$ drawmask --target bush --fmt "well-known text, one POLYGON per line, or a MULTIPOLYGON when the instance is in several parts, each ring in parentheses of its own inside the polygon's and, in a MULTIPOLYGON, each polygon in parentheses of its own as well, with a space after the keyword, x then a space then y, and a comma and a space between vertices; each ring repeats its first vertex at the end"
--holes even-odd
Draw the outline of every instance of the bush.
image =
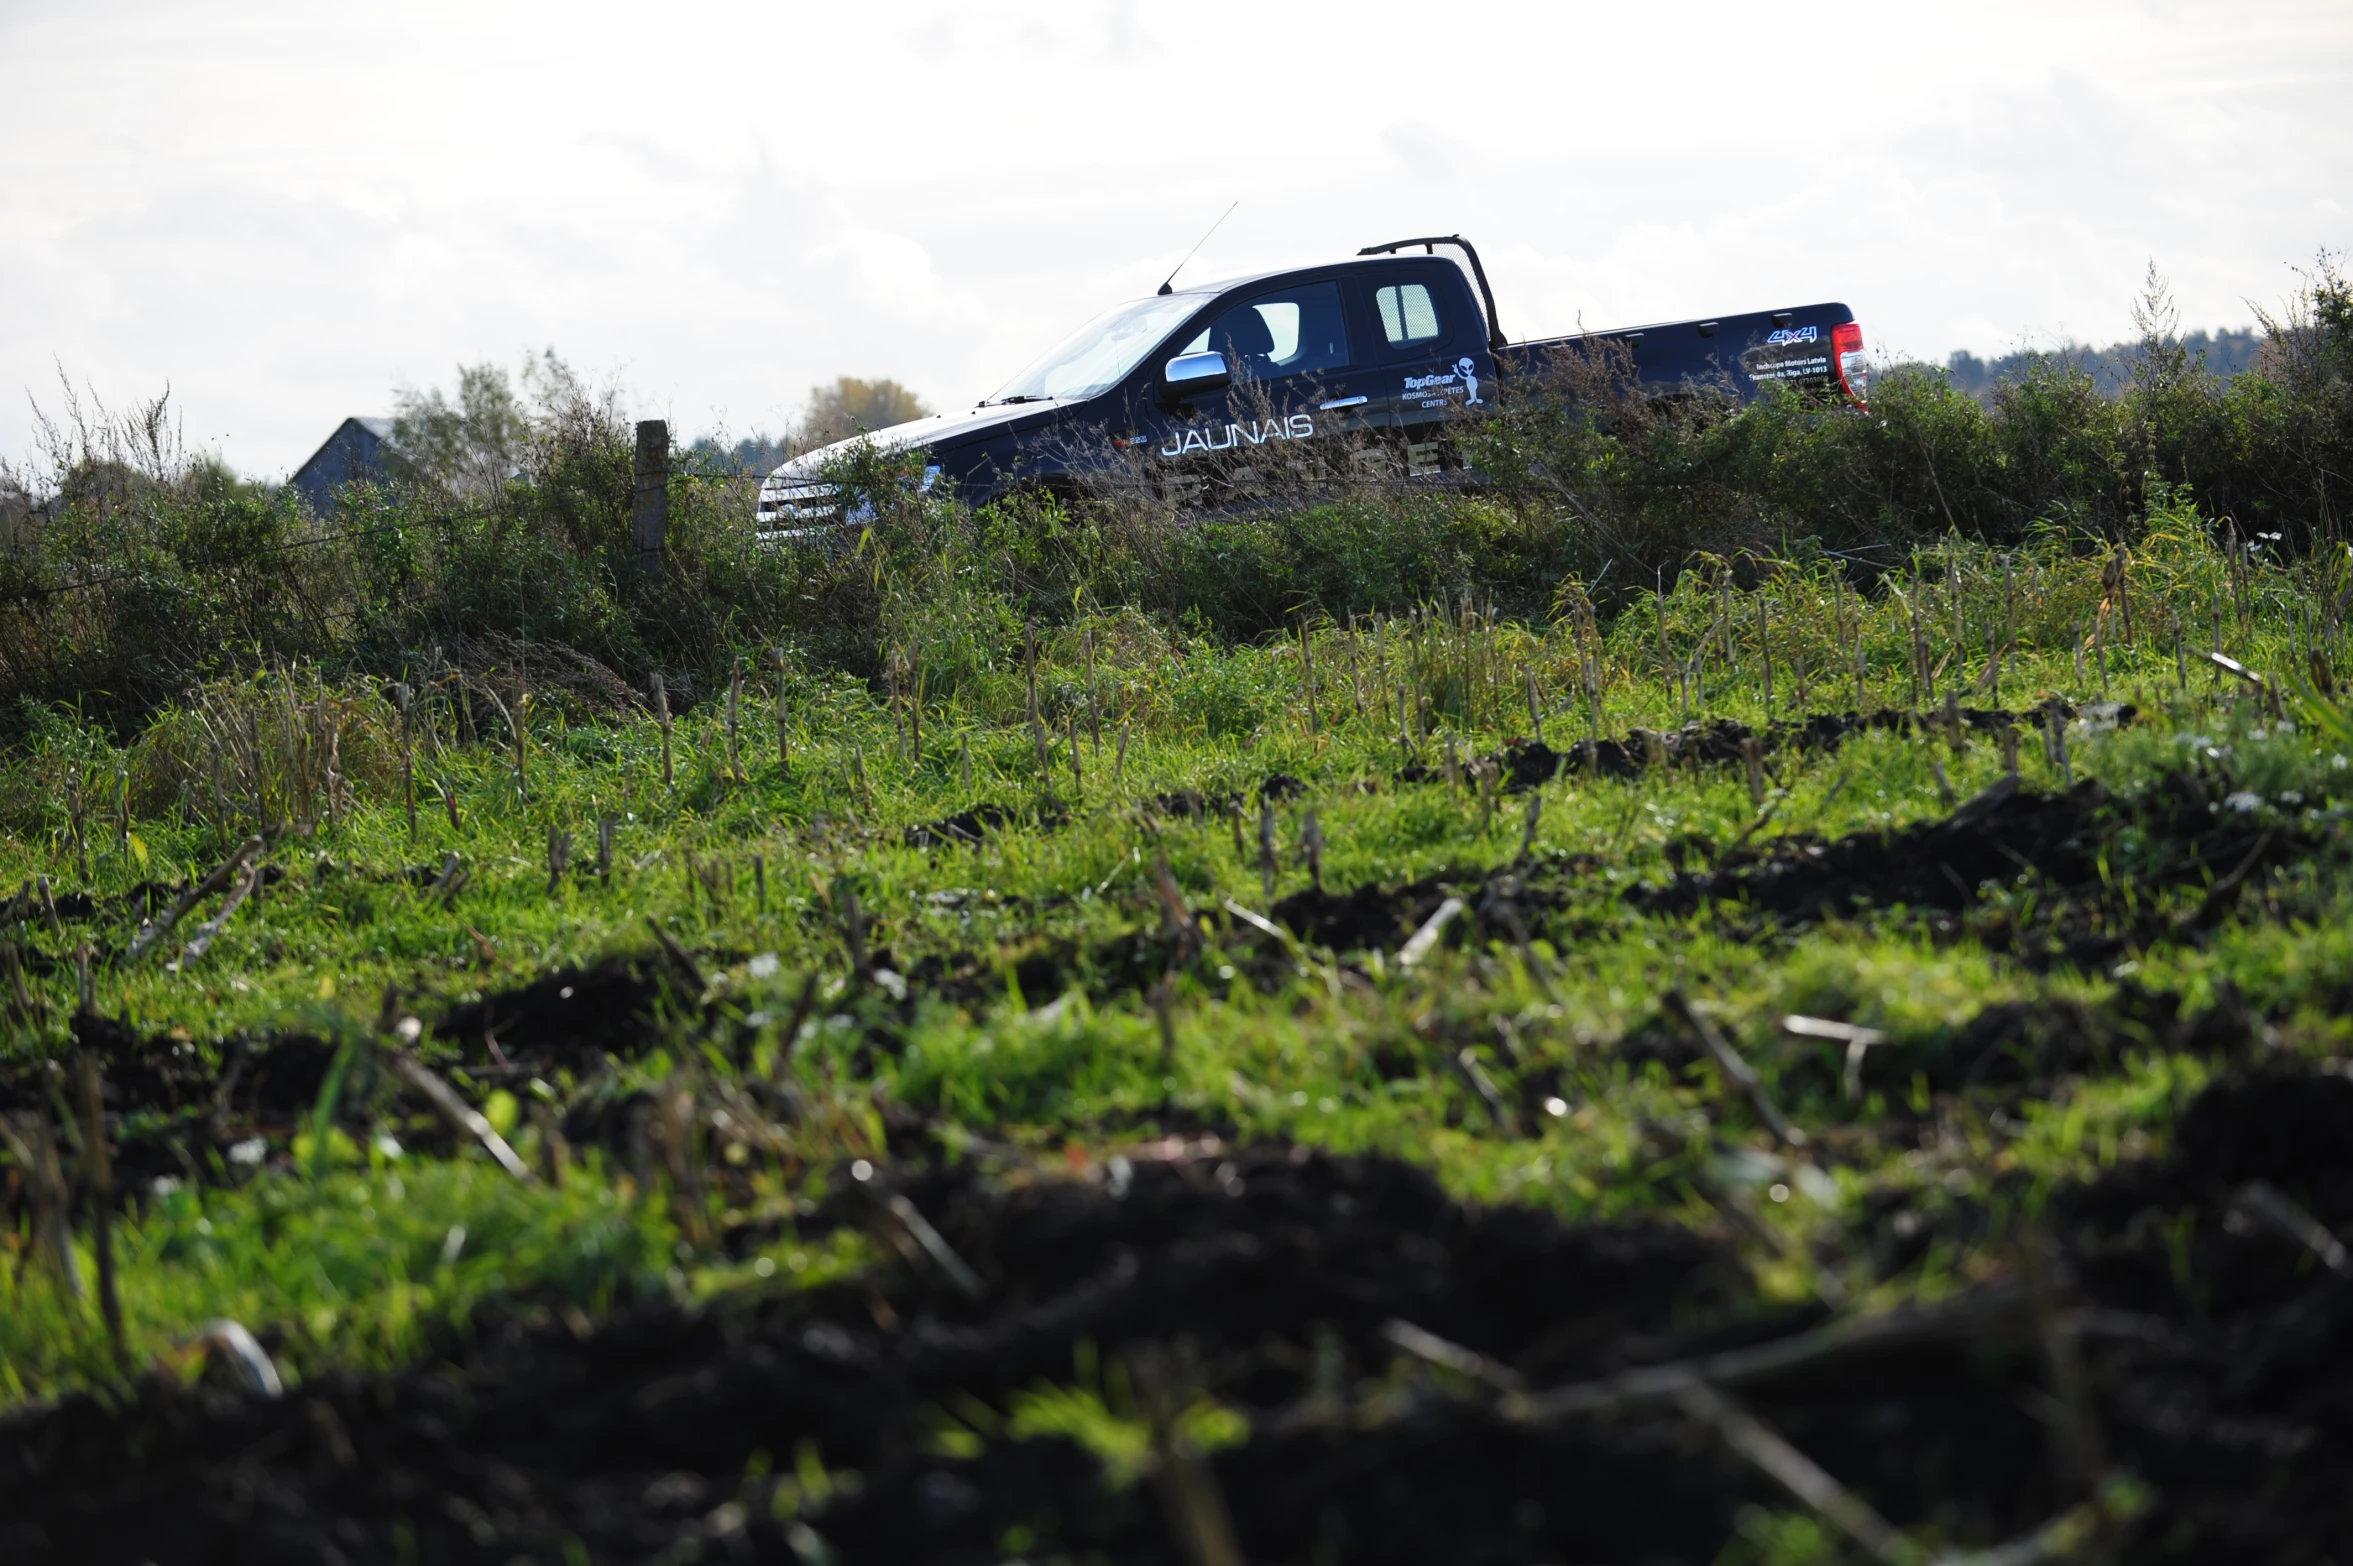
POLYGON ((325 519, 180 451, 162 399, 119 418, 74 402, 44 436, 45 477, 0 472, 0 711, 60 704, 122 733, 193 687, 307 663, 328 675, 523 677, 589 713, 631 704, 660 670, 676 707, 724 684, 737 659, 785 648, 808 670, 882 681, 919 665, 929 693, 1010 700, 1026 630, 1116 610, 1155 637, 1259 638, 1297 620, 1436 602, 1531 620, 1587 603, 1604 616, 1696 563, 1750 578, 1834 556, 1866 580, 1950 536, 2000 549, 2037 536, 2103 551, 2190 505, 2243 542, 2260 535, 2291 553, 2342 541, 2353 472, 2353 290, 2326 255, 2267 331, 2259 371, 2222 382, 2178 346, 2160 284, 2145 299, 2137 377, 2121 397, 2104 397, 2088 372, 2042 359, 1983 402, 1932 368, 1883 373, 1868 411, 1774 392, 1748 405, 1709 387, 1663 401, 1639 393, 1608 349, 1570 347, 1536 378, 1505 385, 1494 412, 1457 432, 1478 490, 1293 474, 1240 513, 1187 518, 1138 482, 1073 493, 1020 493, 974 509, 922 486, 919 463, 858 446, 836 466, 864 526, 815 546, 770 548, 752 533, 754 478, 707 444, 673 464, 667 569, 656 579, 631 564, 634 434, 613 393, 591 390, 551 355, 531 364, 525 403, 474 371, 456 401, 407 396, 402 483, 349 490, 325 519))
POLYGON ((1586 547, 1633 566, 1619 581, 1675 570, 1692 553, 1778 555, 1801 539, 1878 567, 1947 532, 2001 546, 2054 526, 2088 546, 2130 540, 2171 487, 2185 487, 2206 511, 2247 535, 2278 533, 2294 550, 2341 538, 2353 476, 2353 292, 2332 259, 2323 255, 2293 302, 2267 329, 2260 372, 2222 381, 2181 348, 2161 281, 2153 278, 2140 312, 2146 336, 2134 381, 2120 398, 2104 397, 2091 373, 2057 358, 2037 358, 1985 402, 1960 390, 1944 370, 1904 365, 1879 376, 1868 411, 1828 405, 1777 390, 1745 408, 1708 391, 1659 403, 1631 392, 1627 368, 1599 347, 1571 347, 1534 381, 1507 385, 1495 413, 1465 436, 1466 453, 1522 515, 1566 510, 1586 547))

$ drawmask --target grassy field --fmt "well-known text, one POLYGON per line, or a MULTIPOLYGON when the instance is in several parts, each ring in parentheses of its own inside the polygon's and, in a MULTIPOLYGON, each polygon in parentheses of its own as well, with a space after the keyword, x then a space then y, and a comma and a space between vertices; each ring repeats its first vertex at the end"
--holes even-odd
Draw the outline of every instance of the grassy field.
MULTIPOLYGON (((403 1407, 422 1365, 591 1351, 644 1323, 738 1322, 911 1338, 1017 1320, 1043 1340, 987 1372, 908 1371, 904 1440, 837 1439, 807 1411, 626 1468, 630 1516, 686 1518, 637 1535, 578 1497, 354 1503, 345 1559, 654 1558, 653 1537, 727 1558, 870 1558, 941 1495, 938 1558, 1239 1558, 1345 1560, 1415 1553, 1336 1478, 1319 1506, 1258 1493, 1254 1470, 1358 1442, 1376 1474, 1488 1452, 1490 1494, 1431 1484, 1427 1518, 1480 1515, 1478 1559, 1934 1560, 2032 1535, 2034 1556, 2302 1559, 2231 1506, 2257 1489, 2185 1458, 2117 1342, 2237 1330, 2327 1284, 2343 1174, 2246 1152, 2307 1134, 2269 1109, 2212 1144, 2265 1083, 2328 1076, 2347 1048, 2353 935, 2343 915, 2353 730, 2340 704, 2342 560, 2223 549, 2181 503, 2124 553, 1951 545, 1860 589, 1835 559, 1692 572, 1601 622, 1572 582, 1548 624, 1497 622, 1474 595, 1234 646, 1132 611, 1080 614, 1024 642, 908 638, 873 682, 745 657, 742 681, 669 716, 500 672, 354 684, 287 667, 201 688, 126 742, 52 715, 9 762, 5 1108, 10 1146, 0 1393, 23 1407, 0 1480, 31 1495, 30 1434, 83 1409, 141 1451, 172 1451, 235 1376, 211 1323, 242 1323, 329 1448, 376 1453, 357 1410, 403 1407), (1150 1192, 1161 1179, 1297 1265, 1162 1326, 1092 1327, 1011 1237, 1048 1191, 1150 1192), (2008 1298, 2023 1359, 1996 1328, 1923 1330, 1941 1360, 1880 1371, 1888 1414, 1827 1371, 1733 1408, 1722 1376, 1608 1402, 1596 1435, 1530 1390, 1872 1323, 1956 1321, 2008 1298), (1363 1255, 1423 1233, 1458 1257, 1438 1320, 1312 1294, 1356 1200, 1385 1213, 1363 1255), (1555 1262, 1466 1261, 1519 1211, 1552 1249, 1596 1246, 1584 1305, 1555 1262), (1614 1463, 1656 1527, 1525 1498, 1614 1463), (1569 1337, 1512 1321, 1544 1289, 1569 1337), (1261 1234, 1249 1203, 1308 1204, 1261 1234), (1246 1331, 1219 1313, 1284 1291, 1246 1331)), ((2246 1408, 2280 1427, 2267 1508, 2291 1541, 2343 1527, 2311 1476, 2347 1441, 2340 1416, 2246 1408)))

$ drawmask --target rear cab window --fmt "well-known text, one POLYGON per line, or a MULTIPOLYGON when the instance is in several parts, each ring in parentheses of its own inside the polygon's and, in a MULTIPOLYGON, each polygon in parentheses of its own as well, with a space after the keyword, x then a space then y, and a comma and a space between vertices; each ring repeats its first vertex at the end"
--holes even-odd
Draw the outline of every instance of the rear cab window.
POLYGON ((1352 300, 1361 328, 1372 337, 1370 358, 1380 362, 1394 363, 1448 356, 1457 345, 1472 346, 1465 339, 1464 300, 1439 266, 1418 263, 1384 269, 1379 274, 1351 281, 1352 300))
POLYGON ((1422 282, 1406 282, 1379 286, 1374 292, 1375 312, 1381 324, 1387 344, 1392 350, 1416 351, 1442 342, 1444 334, 1437 304, 1428 285, 1422 282))

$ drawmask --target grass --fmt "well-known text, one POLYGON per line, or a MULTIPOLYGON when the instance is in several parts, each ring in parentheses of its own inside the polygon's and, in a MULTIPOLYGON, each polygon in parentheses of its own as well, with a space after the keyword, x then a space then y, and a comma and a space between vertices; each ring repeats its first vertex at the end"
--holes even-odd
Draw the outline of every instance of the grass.
MULTIPOLYGON (((418 795, 411 831, 396 698, 290 670, 210 686, 124 741, 52 714, 11 758, 0 881, 95 896, 95 918, 51 926, 34 895, 11 906, 27 1003, 8 1007, 8 1062, 68 1053, 79 945, 90 942, 94 1009, 226 1070, 241 1038, 353 1039, 606 958, 655 963, 649 920, 694 960, 706 992, 673 973, 664 1012, 639 1050, 514 1081, 428 1030, 422 1053, 542 1171, 558 1168, 549 1111, 640 1095, 675 1110, 688 1153, 635 1166, 592 1153, 527 1186, 378 1083, 287 1123, 249 1125, 262 1157, 133 1191, 115 1238, 130 1365, 179 1364, 207 1320, 231 1315, 263 1334, 291 1378, 404 1362, 486 1310, 601 1312, 630 1299, 799 1288, 867 1265, 859 1242, 798 1240, 794 1221, 847 1158, 890 1156, 894 1115, 1083 1164, 1172 1126, 1386 1153, 1428 1164, 1455 1193, 1601 1219, 1647 1214, 1738 1231, 1768 1294, 1804 1300, 1933 1294, 1991 1265, 2057 1187, 2153 1146, 2212 1063, 2154 1047, 2003 1094, 1937 1089, 1900 1070, 1849 1101, 1822 1049, 1780 1033, 1787 1012, 1883 1029, 1889 1058, 1928 1061, 1991 1005, 2109 1005, 2126 987, 2272 1015, 2288 1049, 2341 1048, 2353 949, 2341 916, 2352 735, 2317 690, 2282 702, 2190 655, 2213 645, 2294 692, 2343 650, 2318 616, 2335 564, 2230 555, 2180 501, 2153 518, 2120 589, 2109 556, 1953 546, 1862 595, 1821 560, 1776 565, 1747 587, 1703 570, 1601 623, 1571 582, 1550 625, 1499 623, 1457 600, 1370 627, 1317 622, 1252 646, 1182 636, 1129 611, 1084 616, 1040 641, 1034 671, 1019 641, 965 645, 952 682, 918 684, 923 655, 972 627, 953 598, 907 629, 908 674, 894 686, 788 670, 779 765, 774 677, 754 667, 731 742, 721 691, 669 727, 642 713, 590 723, 526 705, 521 756, 495 710, 513 686, 420 682, 408 740, 418 795), (2143 939, 2118 960, 2030 962, 1986 937, 1985 909, 2032 914, 2032 881, 1988 890, 1970 919, 1882 909, 1786 929, 1730 903, 1656 914, 1633 895, 1726 853, 1933 823, 2006 773, 1992 737, 1869 731, 1831 750, 1772 749, 1762 808, 1739 763, 1545 782, 1538 815, 1468 763, 1540 724, 1551 745, 1722 718, 1763 726, 1812 712, 1855 708, 1858 644, 1864 708, 2131 701, 2139 715, 2121 730, 2078 719, 2061 756, 2030 730, 2019 749, 2022 786, 2052 793, 2088 778, 2129 800, 2185 769, 2205 774, 2219 806, 2321 845, 2261 879, 2211 933, 2143 939), (1279 774, 1302 786, 1272 806, 1275 900, 1306 889, 1309 812, 1328 889, 1438 879, 1467 892, 1513 866, 1534 889, 1524 944, 1493 919, 1422 960, 1267 941, 1229 904, 1266 915, 1259 790, 1279 774), (286 819, 273 880, 227 921, 207 954, 175 961, 187 929, 139 964, 123 961, 141 885, 191 883, 249 831, 286 819), (1814 1143, 1792 1158, 1711 1068, 1644 1051, 1669 988, 1697 998, 1814 1143), (1898 1200, 1995 1212, 1890 1276, 1875 1267, 1860 1216, 1898 1200), (910 847, 907 829, 989 803, 1010 813, 975 845, 910 847), (1197 958, 1176 954, 1154 878, 1162 863, 1203 932, 1197 958), (550 887, 549 835, 569 834, 571 861, 550 887), (452 854, 470 878, 453 897, 432 888, 452 854), (610 875, 592 872, 602 820, 612 822, 610 875), (770 1090, 798 1106, 755 1135, 770 1090)), ((32 1209, 18 1197, 0 1331, 0 1396, 34 1400, 123 1378, 95 1316, 33 1253, 32 1209)), ((2115 904, 2179 931, 2226 867, 2115 904)), ((2125 827, 2103 846, 2114 888, 2164 850, 2125 827)), ((169 1117, 136 1110, 114 1135, 156 1135, 169 1117)))

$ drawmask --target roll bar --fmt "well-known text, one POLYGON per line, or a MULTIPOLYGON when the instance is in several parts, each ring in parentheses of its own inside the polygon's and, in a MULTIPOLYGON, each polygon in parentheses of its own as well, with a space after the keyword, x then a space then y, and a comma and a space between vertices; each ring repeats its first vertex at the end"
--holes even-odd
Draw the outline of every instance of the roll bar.
POLYGON ((1490 349, 1500 351, 1507 345, 1500 328, 1493 292, 1475 247, 1459 234, 1406 239, 1363 248, 1357 254, 1361 256, 1393 254, 1417 245, 1434 256, 1436 244, 1446 244, 1459 248, 1467 258, 1485 309, 1489 327, 1490 349))

